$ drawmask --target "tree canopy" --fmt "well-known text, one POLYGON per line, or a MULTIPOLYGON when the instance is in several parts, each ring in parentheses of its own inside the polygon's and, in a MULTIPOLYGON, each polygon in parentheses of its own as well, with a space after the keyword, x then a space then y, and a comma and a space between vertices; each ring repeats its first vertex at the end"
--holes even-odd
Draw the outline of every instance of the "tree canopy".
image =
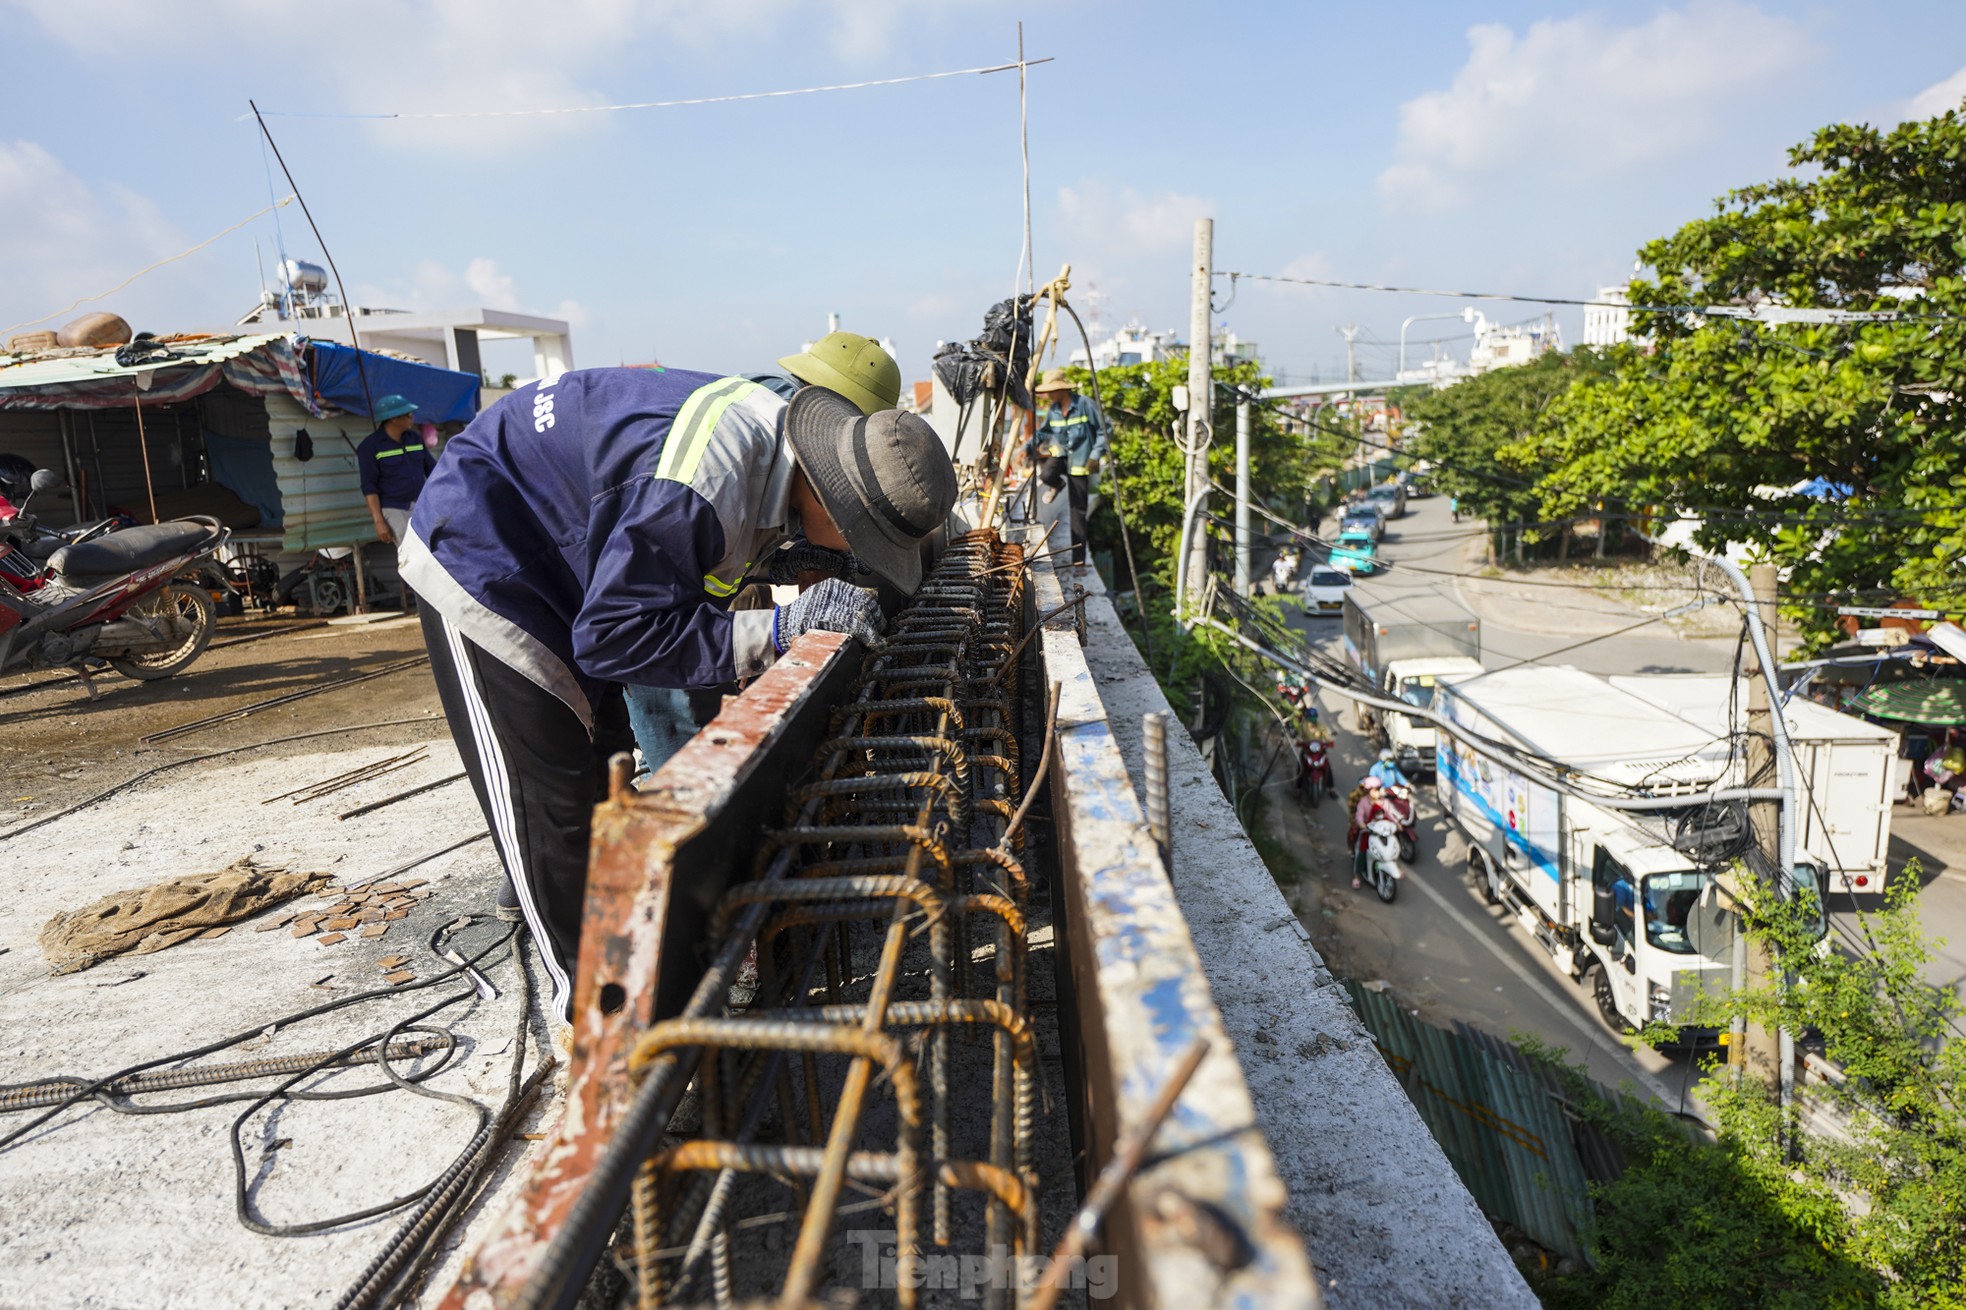
POLYGON ((1549 362, 1491 373, 1416 402, 1411 410, 1430 424, 1420 449, 1443 464, 1442 485, 1485 515, 1554 522, 1609 509, 1698 518, 1701 548, 1740 543, 1783 566, 1791 616, 1817 637, 1828 633, 1831 612, 1812 598, 1903 595, 1957 604, 1966 542, 1966 414, 1966 118, 1956 111, 1886 130, 1857 124, 1826 127, 1790 152, 1791 174, 1722 196, 1713 213, 1643 247, 1639 257, 1652 274, 1630 283, 1633 341, 1596 362, 1549 362), (1778 324, 1696 312, 1712 305, 1901 312, 1897 321, 1778 324))

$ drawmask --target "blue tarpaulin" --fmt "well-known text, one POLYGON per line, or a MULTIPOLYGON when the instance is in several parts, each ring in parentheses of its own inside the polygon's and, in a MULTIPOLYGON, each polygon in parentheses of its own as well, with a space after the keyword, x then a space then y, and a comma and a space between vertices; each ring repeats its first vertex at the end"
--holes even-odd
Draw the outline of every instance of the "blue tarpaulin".
POLYGON ((418 407, 414 418, 428 423, 467 422, 478 412, 480 379, 470 374, 424 364, 410 362, 361 351, 359 372, 356 349, 329 342, 312 342, 311 381, 316 394, 339 409, 368 417, 371 398, 379 402, 384 395, 399 394, 418 407))

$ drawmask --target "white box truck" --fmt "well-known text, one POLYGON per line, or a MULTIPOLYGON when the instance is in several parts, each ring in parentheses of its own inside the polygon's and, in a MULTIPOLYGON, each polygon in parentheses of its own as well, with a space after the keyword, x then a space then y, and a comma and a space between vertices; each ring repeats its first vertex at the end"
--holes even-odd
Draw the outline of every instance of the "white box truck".
MULTIPOLYGON (((1689 1004, 1703 991, 1725 991, 1731 968, 1737 914, 1712 874, 1674 846, 1675 813, 1626 813, 1556 790, 1478 752, 1453 727, 1548 760, 1584 785, 1594 780, 1656 796, 1693 795, 1725 781, 1730 768, 1727 742, 1718 735, 1593 675, 1569 668, 1524 665, 1441 686, 1435 705, 1453 726, 1440 733, 1436 790, 1442 806, 1469 840, 1469 873, 1491 901, 1503 904, 1570 977, 1589 987, 1607 1023, 1620 1030, 1655 1021, 1681 1026, 1689 1004)), ((1796 869, 1797 884, 1819 893, 1819 875, 1806 860, 1796 869)), ((1698 1040, 1707 1034, 1683 1031, 1681 1040, 1698 1040)))
MULTIPOLYGON (((1453 601, 1429 592, 1362 598, 1355 587, 1344 599, 1344 644, 1347 660, 1387 696, 1424 708, 1432 705, 1436 685, 1482 674, 1479 619, 1453 601)), ((1361 711, 1362 729, 1381 736, 1405 774, 1424 776, 1435 770, 1436 732, 1431 722, 1394 711, 1361 711)))
MULTIPOLYGON (((1798 697, 1783 706, 1783 716, 1794 750, 1799 784, 1803 787, 1798 844, 1823 863, 1832 890, 1864 894, 1877 894, 1884 889, 1896 779, 1898 736, 1894 731, 1798 697)), ((1727 675, 1647 675, 1609 678, 1611 683, 1715 733, 1726 732, 1730 711, 1745 729, 1746 686, 1731 687, 1727 675)))

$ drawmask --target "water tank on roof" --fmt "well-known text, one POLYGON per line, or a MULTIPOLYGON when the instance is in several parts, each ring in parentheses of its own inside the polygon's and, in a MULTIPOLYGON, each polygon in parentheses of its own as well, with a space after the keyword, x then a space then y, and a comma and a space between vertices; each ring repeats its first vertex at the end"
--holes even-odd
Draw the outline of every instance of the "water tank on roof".
POLYGON ((286 280, 291 291, 304 294, 320 294, 326 291, 328 284, 327 271, 321 266, 308 261, 289 258, 285 262, 286 280))

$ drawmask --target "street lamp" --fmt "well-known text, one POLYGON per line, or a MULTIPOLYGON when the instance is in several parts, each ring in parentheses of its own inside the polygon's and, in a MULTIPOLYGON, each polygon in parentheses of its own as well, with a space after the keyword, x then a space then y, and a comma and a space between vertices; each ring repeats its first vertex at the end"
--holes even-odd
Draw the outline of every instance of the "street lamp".
POLYGON ((1419 321, 1453 319, 1465 318, 1461 311, 1450 313, 1428 314, 1410 316, 1403 321, 1400 330, 1398 376, 1403 378, 1406 368, 1406 335, 1408 327, 1413 323, 1419 321))

